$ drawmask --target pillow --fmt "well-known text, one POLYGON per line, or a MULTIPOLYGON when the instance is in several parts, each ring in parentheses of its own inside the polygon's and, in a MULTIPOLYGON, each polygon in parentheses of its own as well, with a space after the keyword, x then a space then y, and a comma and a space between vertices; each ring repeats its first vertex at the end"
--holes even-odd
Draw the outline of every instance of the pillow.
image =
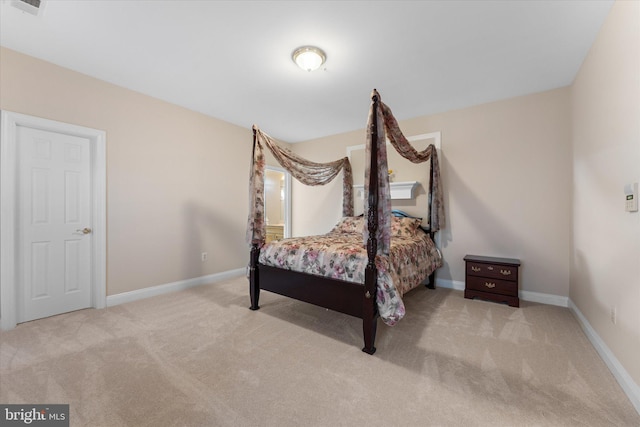
POLYGON ((392 217, 391 230, 391 236, 406 236, 410 237, 415 235, 422 221, 420 218, 398 217, 392 217))
POLYGON ((364 225, 364 217, 359 216, 357 217, 343 217, 336 225, 330 232, 347 233, 362 233, 364 225))
MULTIPOLYGON (((422 222, 421 218, 397 217, 392 217, 391 230, 391 236, 411 236, 415 235, 422 222)), ((365 225, 365 220, 363 216, 356 217, 343 217, 330 232, 345 233, 362 233, 365 225)))

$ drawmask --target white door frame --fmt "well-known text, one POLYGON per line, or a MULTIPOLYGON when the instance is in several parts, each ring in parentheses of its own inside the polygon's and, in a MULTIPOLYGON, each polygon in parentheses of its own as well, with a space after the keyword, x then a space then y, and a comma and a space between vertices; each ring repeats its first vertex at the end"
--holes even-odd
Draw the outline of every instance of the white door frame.
POLYGON ((104 308, 106 304, 106 131, 98 130, 3 110, 0 117, 0 329, 6 330, 14 328, 17 323, 18 293, 16 277, 17 265, 16 253, 18 248, 17 235, 18 184, 17 179, 18 168, 17 149, 17 127, 22 126, 86 138, 90 139, 91 161, 91 218, 93 226, 91 252, 91 303, 93 308, 104 308))
POLYGON ((284 237, 291 237, 291 208, 292 204, 291 199, 291 174, 285 169, 281 167, 277 166, 265 166, 265 170, 270 170, 280 172, 284 174, 285 179, 284 186, 285 197, 284 220, 284 237))

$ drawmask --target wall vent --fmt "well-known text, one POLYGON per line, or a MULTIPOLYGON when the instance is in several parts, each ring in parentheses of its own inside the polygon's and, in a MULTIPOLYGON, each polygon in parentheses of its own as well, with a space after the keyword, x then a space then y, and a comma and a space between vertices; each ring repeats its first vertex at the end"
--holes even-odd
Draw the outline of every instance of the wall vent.
POLYGON ((44 4, 44 0, 12 0, 11 5, 25 12, 35 16, 39 16, 42 12, 44 4))

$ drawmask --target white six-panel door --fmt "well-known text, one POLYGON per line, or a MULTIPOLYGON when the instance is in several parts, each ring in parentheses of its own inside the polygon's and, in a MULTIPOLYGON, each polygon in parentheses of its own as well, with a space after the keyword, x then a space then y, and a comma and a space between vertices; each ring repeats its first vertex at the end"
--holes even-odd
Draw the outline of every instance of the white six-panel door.
POLYGON ((18 322, 22 322, 89 307, 91 306, 91 229, 90 142, 88 138, 19 126, 17 130, 18 166, 18 192, 19 196, 18 225, 18 322))
POLYGON ((101 308, 106 307, 106 135, 105 131, 3 110, 0 113, 0 329, 8 330, 25 321, 88 307, 101 308))

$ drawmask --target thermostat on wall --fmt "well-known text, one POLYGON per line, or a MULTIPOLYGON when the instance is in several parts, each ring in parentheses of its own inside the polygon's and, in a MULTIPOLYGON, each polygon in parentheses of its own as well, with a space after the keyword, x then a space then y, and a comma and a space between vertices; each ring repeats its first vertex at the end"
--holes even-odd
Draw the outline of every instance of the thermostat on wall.
POLYGON ((638 183, 633 183, 625 185, 624 190, 626 199, 625 203, 625 210, 628 212, 634 212, 638 211, 638 183))

